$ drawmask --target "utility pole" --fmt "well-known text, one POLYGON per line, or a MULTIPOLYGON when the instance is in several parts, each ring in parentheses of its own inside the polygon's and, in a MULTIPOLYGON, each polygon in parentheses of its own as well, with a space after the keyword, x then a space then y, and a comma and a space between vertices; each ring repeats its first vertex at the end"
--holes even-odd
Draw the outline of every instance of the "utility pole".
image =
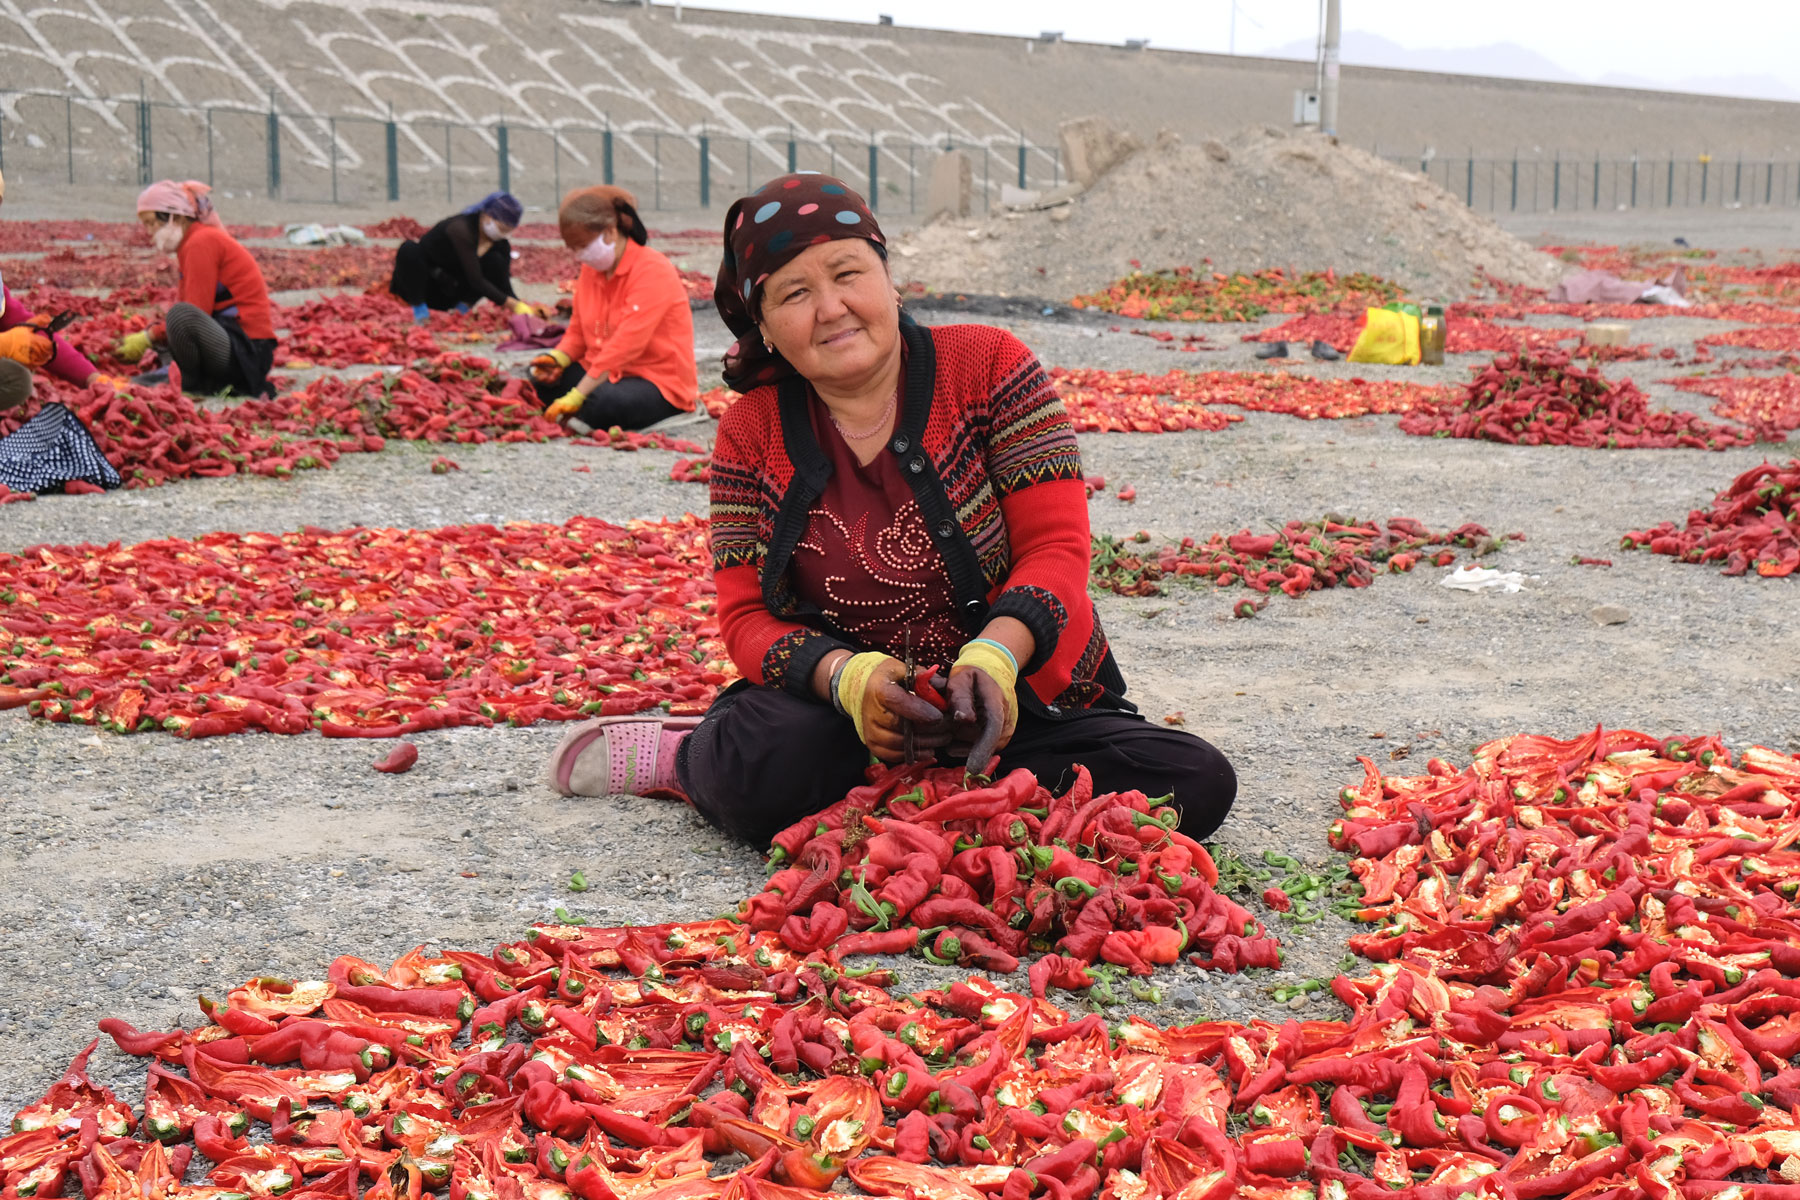
POLYGON ((1320 65, 1321 88, 1320 119, 1321 131, 1330 137, 1337 134, 1340 36, 1340 0, 1325 0, 1325 13, 1320 65))

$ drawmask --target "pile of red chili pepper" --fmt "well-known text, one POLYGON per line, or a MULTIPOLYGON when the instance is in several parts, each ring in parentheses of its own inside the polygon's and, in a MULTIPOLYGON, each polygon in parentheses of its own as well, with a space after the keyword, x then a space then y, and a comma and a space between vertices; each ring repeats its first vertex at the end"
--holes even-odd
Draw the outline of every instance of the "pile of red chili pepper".
MULTIPOLYGON (((1207 406, 1224 405, 1314 420, 1433 410, 1453 395, 1447 387, 1389 380, 1370 381, 1358 377, 1322 379, 1276 372, 1190 372, 1174 370, 1158 375, 1122 370, 1051 367, 1047 372, 1079 432, 1169 432, 1191 429, 1217 431, 1243 418, 1215 412, 1207 406)), ((713 417, 720 418, 739 394, 719 387, 703 393, 699 399, 713 417)))
POLYGON ((1731 330, 1709 335, 1699 340, 1701 345, 1712 346, 1730 346, 1782 353, 1800 353, 1800 327, 1765 325, 1731 330))
POLYGON ((1800 427, 1800 375, 1786 371, 1781 375, 1763 376, 1718 375, 1701 377, 1680 377, 1667 380, 1680 390, 1710 396, 1717 400, 1711 409, 1716 415, 1751 426, 1767 441, 1781 442, 1787 433, 1800 427))
MULTIPOLYGON (((1469 523, 1446 533, 1435 533, 1410 518, 1362 521, 1329 515, 1318 521, 1291 521, 1273 534, 1255 534, 1247 529, 1229 535, 1215 534, 1202 543, 1189 536, 1151 549, 1148 532, 1126 539, 1096 534, 1090 571, 1099 585, 1124 596, 1164 595, 1167 580, 1180 576, 1210 581, 1218 590, 1238 585, 1267 598, 1277 591, 1296 599, 1310 591, 1339 586, 1366 588, 1383 567, 1389 573, 1407 573, 1422 560, 1443 567, 1455 561, 1459 547, 1482 555, 1500 544, 1484 527, 1469 523)), ((1237 617, 1252 617, 1267 601, 1248 597, 1233 607, 1237 617)), ((1523 534, 1511 534, 1510 540, 1523 540, 1523 534)))
POLYGON ((1397 284, 1362 272, 1341 276, 1331 270, 1293 275, 1277 267, 1248 274, 1226 274, 1184 266, 1148 272, 1136 270, 1099 292, 1071 299, 1070 307, 1099 309, 1135 319, 1229 322, 1253 320, 1269 312, 1308 313, 1386 304, 1404 295, 1397 284))
POLYGON ((1333 1053, 1288 1060, 1287 1082, 1333 1084, 1328 1109, 1336 1125, 1312 1144, 1314 1169, 1354 1148, 1353 1161, 1381 1185, 1421 1196, 1725 1197, 1785 1197, 1800 1147, 1800 1052, 1795 833, 1800 827, 1800 761, 1756 746, 1736 758, 1714 737, 1660 739, 1629 731, 1596 731, 1570 741, 1523 735, 1482 745, 1464 770, 1434 758, 1421 778, 1386 778, 1366 759, 1364 782, 1343 791, 1344 818, 1331 827, 1331 844, 1350 852, 1364 891, 1359 917, 1382 927, 1350 939, 1353 950, 1382 964, 1363 980, 1340 976, 1331 987, 1355 1014, 1333 1053))
MULTIPOLYGON (((355 439, 290 433, 245 423, 232 410, 218 411, 201 407, 174 386, 136 387, 122 393, 98 381, 81 390, 54 380, 40 382, 40 395, 64 403, 80 417, 94 437, 97 446, 120 473, 126 488, 157 486, 174 479, 218 477, 244 473, 272 476, 290 474, 293 470, 328 466, 341 452, 380 448, 355 439)), ((0 438, 12 432, 38 411, 36 403, 0 414, 0 438)))
POLYGON ((387 293, 348 293, 313 300, 294 307, 277 307, 274 317, 279 336, 276 364, 292 368, 316 366, 336 367, 401 362, 442 353, 439 337, 467 343, 493 337, 502 331, 505 314, 489 305, 468 312, 433 312, 424 324, 414 324, 410 308, 387 293))
MULTIPOLYGON (((1155 965, 1184 961, 1218 970, 1279 966, 1280 949, 1248 911, 1212 889, 1218 873, 1207 850, 1177 831, 1177 810, 1137 792, 1094 794, 1091 776, 1080 766, 1066 793, 1054 795, 1022 768, 984 786, 970 787, 964 769, 920 765, 871 768, 869 781, 832 806, 797 822, 771 840, 771 878, 763 892, 741 904, 736 917, 752 930, 777 934, 784 946, 799 953, 896 954, 918 951, 931 961, 1011 974, 1030 950, 1055 951, 1033 962, 1029 979, 1035 996, 1051 986, 1086 992, 1107 975, 1103 962, 1133 975, 1149 975, 1155 965)), ((926 669, 917 684, 920 695, 933 696, 926 669)))
MULTIPOLYGON (((1446 322, 1446 351, 1450 353, 1489 353, 1553 347, 1556 343, 1579 336, 1581 330, 1573 328, 1544 328, 1522 325, 1503 325, 1474 318, 1446 322)), ((1280 325, 1243 336, 1245 342, 1292 342, 1309 344, 1319 339, 1348 355, 1367 320, 1363 314, 1315 314, 1296 317, 1280 325)))
POLYGON ((362 232, 369 238, 388 238, 408 240, 415 240, 427 233, 429 228, 410 216, 399 215, 362 227, 362 232))
POLYGON ((1590 448, 1702 448, 1715 450, 1754 443, 1756 435, 1737 428, 1703 421, 1693 413, 1651 410, 1646 395, 1630 380, 1614 382, 1603 377, 1597 369, 1576 366, 1568 352, 1558 350, 1524 354, 1502 354, 1476 373, 1461 395, 1461 403, 1403 417, 1398 426, 1405 432, 1420 436, 1478 438, 1518 445, 1566 445, 1590 448))
POLYGON ((427 531, 357 528, 335 533, 317 529, 283 535, 220 533, 127 546, 38 546, 0 557, 0 708, 27 706, 32 715, 130 732, 163 728, 191 738, 252 730, 376 738, 457 725, 523 724, 661 707, 675 713, 701 712, 733 671, 717 638, 703 520, 617 525, 578 516, 565 524, 466 525, 427 531))
POLYGON ((1621 549, 1643 548, 1688 562, 1721 562, 1723 575, 1742 575, 1752 570, 1761 576, 1780 577, 1800 571, 1800 458, 1781 464, 1763 463, 1745 472, 1715 497, 1709 509, 1690 511, 1684 528, 1666 521, 1650 529, 1629 532, 1621 539, 1621 549))
POLYGON ((1684 306, 1646 304, 1569 303, 1523 299, 1519 300, 1459 302, 1448 307, 1447 316, 1451 322, 1460 319, 1517 319, 1531 314, 1574 317, 1589 321, 1632 321, 1656 318, 1690 318, 1732 321, 1750 324, 1781 325, 1800 324, 1800 309, 1765 303, 1700 303, 1684 306))
MULTIPOLYGON (((196 1150, 211 1160, 210 1185, 250 1196, 496 1198, 803 1200, 846 1176, 865 1193, 914 1200, 1192 1200, 1624 1198, 1782 1200, 1787 1185, 1760 1180, 1800 1154, 1800 1001, 1792 831, 1800 825, 1800 760, 1755 747, 1735 758, 1716 738, 1667 739, 1599 730, 1570 742, 1522 735, 1481 746, 1465 769, 1434 758, 1421 778, 1384 777, 1370 761, 1330 831, 1363 888, 1356 917, 1378 927, 1352 940, 1374 968, 1330 982, 1350 1020, 1157 1025, 1070 1015, 1045 997, 1081 959, 1040 958, 1027 996, 979 977, 897 997, 892 972, 843 960, 884 949, 877 930, 799 951, 812 936, 726 920, 627 928, 592 928, 564 915, 486 953, 413 951, 387 969, 344 955, 318 980, 257 979, 202 1007, 203 1025, 157 1032, 108 1018, 101 1027, 125 1052, 151 1058, 141 1112, 85 1075, 86 1054, 0 1138, 0 1179, 9 1195, 54 1197, 73 1173, 93 1200, 222 1195, 179 1186, 180 1169, 196 1150), (716 1176, 712 1160, 731 1153, 742 1166, 716 1176)), ((837 886, 846 860, 896 862, 868 897, 913 871, 940 871, 969 853, 902 832, 907 811, 969 802, 970 793, 927 794, 919 770, 877 772, 841 822, 798 834, 792 894, 837 886)), ((1180 897, 1208 862, 1141 808, 1089 799, 1125 861, 1185 850, 1189 868, 1137 884, 1149 899, 1180 897)), ((1043 812, 988 817, 1023 874, 1032 831, 1065 812, 1021 783, 1043 812)), ((1094 862, 1074 853, 1065 878, 1081 883, 1094 862)), ((1118 924, 1086 931, 1102 957, 1118 924)))

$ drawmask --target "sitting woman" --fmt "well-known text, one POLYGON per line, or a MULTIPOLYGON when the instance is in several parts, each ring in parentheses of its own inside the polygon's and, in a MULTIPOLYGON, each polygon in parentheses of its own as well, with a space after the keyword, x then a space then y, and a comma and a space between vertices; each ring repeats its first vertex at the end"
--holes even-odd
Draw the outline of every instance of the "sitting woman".
MULTIPOLYGON (((98 373, 93 364, 61 336, 47 331, 50 316, 34 314, 14 296, 0 278, 0 410, 24 403, 33 392, 33 371, 40 370, 78 386, 84 386, 98 373)), ((0 205, 4 204, 5 190, 4 177, 0 174, 0 205)), ((105 382, 119 382, 102 377, 105 382)))
POLYGON ((580 265, 567 332, 557 347, 531 360, 530 373, 540 398, 547 401, 546 415, 581 434, 613 427, 636 431, 697 408, 698 393, 692 315, 679 271, 667 257, 647 246, 647 234, 630 193, 609 185, 572 190, 560 204, 559 223, 562 238, 580 265))
POLYGON ((1223 754, 1199 738, 1143 720, 1129 703, 1088 590, 1091 538, 1075 430, 1037 360, 1011 333, 981 325, 918 326, 900 310, 879 225, 856 193, 829 176, 781 176, 729 210, 715 303, 738 340, 726 358, 725 382, 746 394, 722 417, 712 463, 712 545, 722 636, 742 678, 700 719, 602 718, 571 731, 551 762, 552 784, 566 793, 589 795, 678 790, 713 824, 759 846, 792 822, 837 801, 861 781, 870 757, 899 762, 908 747, 984 769, 997 749, 999 773, 1023 766, 1060 791, 1085 764, 1098 791, 1140 789, 1150 795, 1174 794, 1184 834, 1203 839, 1222 823, 1236 795, 1236 776, 1223 754), (947 667, 946 714, 907 688, 902 653, 947 667))
POLYGON ((416 241, 405 240, 396 251, 389 291, 412 307, 415 321, 424 321, 431 310, 466 310, 483 299, 521 314, 534 312, 533 306, 515 296, 511 276, 512 250, 508 239, 522 219, 523 206, 508 192, 494 192, 474 205, 437 223, 416 241))
MULTIPOLYGON (((159 326, 127 336, 117 349, 120 359, 135 362, 153 346, 162 347, 180 370, 184 392, 213 396, 227 391, 242 397, 273 395, 267 380, 276 344, 269 296, 260 268, 250 253, 225 230, 208 196, 211 189, 204 183, 164 181, 144 189, 137 202, 138 215, 158 251, 175 255, 178 265, 177 299, 159 326)), ((166 382, 166 370, 137 377, 138 383, 166 382)))

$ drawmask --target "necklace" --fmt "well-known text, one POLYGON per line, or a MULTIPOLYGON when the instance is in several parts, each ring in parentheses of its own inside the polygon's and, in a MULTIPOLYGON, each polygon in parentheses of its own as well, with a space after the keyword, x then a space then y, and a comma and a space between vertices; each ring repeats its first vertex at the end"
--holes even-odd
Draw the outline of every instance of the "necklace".
POLYGON ((899 393, 897 388, 876 422, 862 431, 852 431, 839 421, 836 415, 828 412, 831 422, 845 440, 864 440, 884 433, 888 423, 895 411, 899 393))

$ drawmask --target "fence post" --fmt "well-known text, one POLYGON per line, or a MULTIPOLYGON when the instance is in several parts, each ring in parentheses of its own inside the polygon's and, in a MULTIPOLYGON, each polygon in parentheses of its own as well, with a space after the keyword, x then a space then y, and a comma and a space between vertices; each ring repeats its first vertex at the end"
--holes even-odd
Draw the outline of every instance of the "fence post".
MULTIPOLYGON (((67 171, 69 185, 73 185, 75 181, 73 158, 72 98, 65 92, 65 112, 67 171)), ((209 163, 210 161, 210 142, 209 144, 209 163)), ((210 129, 210 109, 209 114, 209 131, 210 129)), ((211 176, 209 168, 209 186, 211 176)))
POLYGON ((1473 208, 1474 165, 1473 148, 1471 147, 1469 153, 1469 157, 1467 161, 1466 186, 1466 203, 1468 207, 1473 208))
POLYGON ((1519 174, 1517 150, 1515 146, 1515 151, 1512 162, 1511 181, 1511 201, 1510 205, 1511 211, 1517 211, 1517 198, 1519 174))
MULTIPOLYGON (((1600 152, 1596 150, 1593 184, 1593 209, 1597 212, 1599 205, 1600 179, 1601 161, 1600 152)), ((1615 199, 1616 197, 1616 186, 1615 188, 1615 199)))
POLYGON ((1429 174, 1429 160, 1422 150, 1420 161, 1421 174, 1429 174))
POLYGON ((337 160, 336 121, 334 114, 328 118, 329 156, 332 193, 332 204, 339 204, 339 194, 337 160))
POLYGON ((1631 192, 1630 207, 1635 209, 1637 200, 1638 186, 1638 170, 1639 166, 1637 153, 1635 150, 1631 162, 1631 192))
POLYGON ((877 212, 879 197, 878 159, 879 151, 875 136, 871 132, 868 153, 868 201, 871 212, 877 212))
POLYGON ((797 170, 797 144, 793 133, 793 129, 790 122, 786 149, 787 173, 792 174, 797 170))
POLYGON ((390 202, 396 202, 400 199, 397 125, 394 119, 392 105, 390 101, 385 131, 387 197, 390 202))
POLYGON ((1021 130, 1018 151, 1018 187, 1022 190, 1027 187, 1027 147, 1021 130))
POLYGON ((610 185, 614 183, 613 132, 610 128, 610 117, 603 132, 603 183, 610 185))
POLYGON ((1702 182, 1700 198, 1701 207, 1706 204, 1708 194, 1710 167, 1710 155, 1703 155, 1701 160, 1702 170, 1702 182))
POLYGON ((504 118, 499 124, 497 130, 498 162, 498 191, 511 192, 509 141, 509 130, 504 118))
POLYGON ((1553 200, 1552 211, 1556 211, 1559 206, 1560 198, 1560 151, 1557 150, 1553 168, 1553 200))
POLYGON ((704 126, 699 141, 700 160, 699 167, 699 187, 700 207, 710 208, 710 140, 704 126))
POLYGON ((279 139, 280 135, 279 117, 275 105, 275 96, 272 88, 269 93, 269 109, 267 117, 268 183, 269 194, 273 198, 278 198, 281 186, 281 171, 279 139))
POLYGON ((1667 190, 1665 208, 1673 208, 1673 177, 1675 162, 1674 153, 1671 149, 1667 182, 1667 190))
POLYGON ((152 180, 154 174, 152 136, 152 119, 150 106, 142 79, 140 82, 139 119, 140 165, 140 185, 147 186, 152 180))

